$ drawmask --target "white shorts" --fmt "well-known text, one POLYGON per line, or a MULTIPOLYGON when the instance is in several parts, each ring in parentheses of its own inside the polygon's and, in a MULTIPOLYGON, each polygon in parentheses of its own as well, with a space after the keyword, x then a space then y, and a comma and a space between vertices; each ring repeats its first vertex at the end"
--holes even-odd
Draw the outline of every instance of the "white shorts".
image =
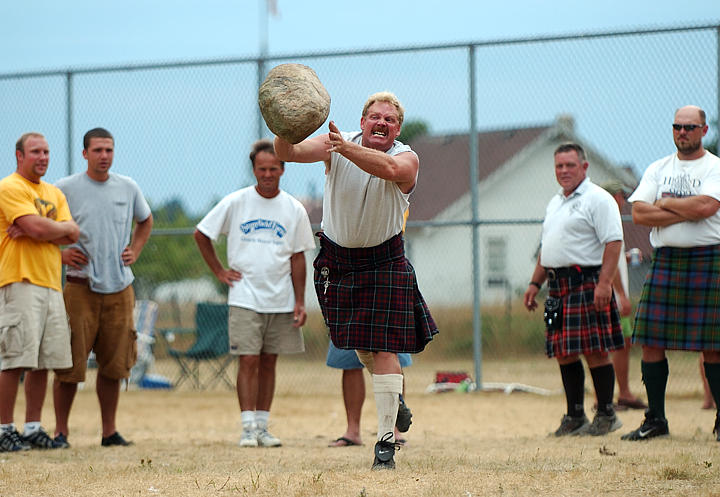
POLYGON ((260 313, 240 307, 229 306, 229 352, 233 355, 258 355, 262 352, 266 354, 287 354, 304 352, 304 342, 301 328, 293 327, 293 313, 260 313))
POLYGON ((62 293, 56 290, 24 282, 16 282, 0 288, 0 358, 2 362, 0 368, 4 370, 20 368, 39 369, 58 369, 72 367, 72 359, 70 343, 70 332, 62 293))

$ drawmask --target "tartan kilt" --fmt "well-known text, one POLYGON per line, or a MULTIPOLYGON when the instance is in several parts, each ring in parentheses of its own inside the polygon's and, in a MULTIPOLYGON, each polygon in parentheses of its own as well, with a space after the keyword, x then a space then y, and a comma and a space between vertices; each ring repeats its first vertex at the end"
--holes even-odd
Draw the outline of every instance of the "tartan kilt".
POLYGON ((598 280, 599 272, 592 274, 580 273, 570 277, 561 277, 548 282, 549 296, 562 299, 562 329, 546 332, 546 353, 549 358, 609 351, 624 348, 624 341, 618 308, 613 294, 608 310, 599 313, 595 311, 593 301, 595 288, 598 280))
POLYGON ((404 242, 400 234, 375 247, 347 248, 337 245, 320 232, 320 251, 314 262, 314 286, 326 325, 329 329, 332 342, 337 348, 400 353, 416 353, 422 351, 438 331, 427 306, 417 286, 414 269, 404 255, 404 242))
POLYGON ((655 249, 650 270, 645 281, 635 318, 633 341, 647 346, 671 349, 696 351, 705 350, 720 350, 720 245, 693 247, 663 247, 655 249))

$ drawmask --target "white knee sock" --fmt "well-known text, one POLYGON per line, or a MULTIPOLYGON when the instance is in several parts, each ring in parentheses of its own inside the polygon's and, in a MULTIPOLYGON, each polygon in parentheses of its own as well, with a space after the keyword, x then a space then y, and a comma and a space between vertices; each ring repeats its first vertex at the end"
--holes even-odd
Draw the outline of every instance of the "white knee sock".
POLYGON ((255 410, 255 420, 256 426, 260 429, 267 429, 268 425, 269 417, 270 414, 269 411, 265 411, 255 410))
POLYGON ((41 424, 40 420, 35 422, 25 422, 24 427, 24 436, 28 436, 40 430, 41 428, 41 424))
POLYGON ((402 391, 403 378, 402 374, 373 374, 373 382, 378 418, 378 431, 377 440, 383 439, 389 432, 392 436, 389 440, 394 442, 394 431, 399 403, 399 396, 402 391))
POLYGON ((241 420, 243 429, 247 430, 251 430, 255 428, 255 411, 241 411, 241 420))

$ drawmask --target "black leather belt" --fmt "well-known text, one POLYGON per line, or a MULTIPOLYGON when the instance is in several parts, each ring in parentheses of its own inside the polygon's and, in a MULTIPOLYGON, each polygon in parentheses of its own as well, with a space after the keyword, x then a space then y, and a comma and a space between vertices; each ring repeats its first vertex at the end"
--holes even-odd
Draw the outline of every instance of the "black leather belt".
POLYGON ((597 274, 600 270, 602 266, 582 266, 576 265, 576 266, 552 268, 545 268, 548 280, 553 281, 557 279, 569 278, 573 276, 581 275, 592 275, 597 274))
POLYGON ((85 285, 89 285, 89 280, 88 278, 78 277, 67 275, 66 276, 66 281, 70 283, 85 285))

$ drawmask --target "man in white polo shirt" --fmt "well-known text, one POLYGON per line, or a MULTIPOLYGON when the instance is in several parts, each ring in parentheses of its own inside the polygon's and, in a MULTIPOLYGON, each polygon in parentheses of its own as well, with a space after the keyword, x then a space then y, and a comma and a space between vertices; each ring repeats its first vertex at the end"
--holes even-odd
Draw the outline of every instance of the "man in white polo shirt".
POLYGON ((581 146, 573 143, 559 146, 554 153, 556 178, 562 189, 548 203, 542 231, 541 251, 529 285, 524 295, 524 305, 532 312, 538 307, 536 297, 543 283, 548 280, 549 294, 545 303, 546 351, 548 357, 556 357, 559 365, 567 401, 567 411, 554 435, 559 436, 588 434, 598 436, 617 430, 622 426, 613 409, 614 369, 608 353, 624 346, 620 317, 613 295, 612 282, 616 272, 623 239, 621 220, 618 208, 610 194, 590 181, 586 174, 589 165, 581 146), (584 371, 580 355, 584 355, 589 367, 595 389, 598 409, 591 425, 584 411, 584 371))

